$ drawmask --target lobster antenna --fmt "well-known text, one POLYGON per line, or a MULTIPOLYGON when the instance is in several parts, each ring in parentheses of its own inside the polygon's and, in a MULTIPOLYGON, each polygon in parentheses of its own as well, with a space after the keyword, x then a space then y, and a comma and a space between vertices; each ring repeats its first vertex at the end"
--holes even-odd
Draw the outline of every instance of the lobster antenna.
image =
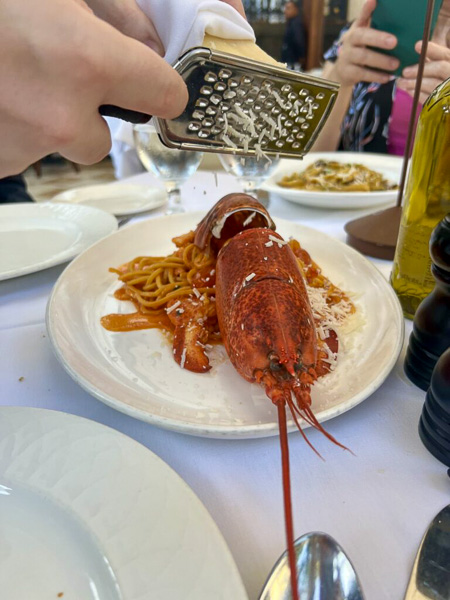
POLYGON ((292 417, 299 431, 306 442, 309 446, 316 454, 320 459, 324 460, 322 456, 309 440, 299 422, 296 413, 297 411, 301 417, 312 426, 315 425, 305 417, 299 410, 295 405, 291 397, 288 397, 287 400, 289 408, 291 412, 292 417))
POLYGON ((285 401, 277 402, 280 444, 282 463, 283 496, 285 517, 286 537, 287 543, 288 561, 290 569, 292 600, 299 600, 297 584, 297 578, 296 559, 294 543, 293 523, 292 512, 289 453, 287 434, 286 411, 285 401))
POLYGON ((352 454, 354 454, 349 448, 342 444, 334 438, 331 434, 326 431, 317 419, 314 414, 310 407, 302 407, 306 414, 310 417, 313 422, 313 426, 322 433, 332 442, 343 449, 348 451, 352 454))
POLYGON ((308 444, 323 461, 323 458, 320 454, 309 441, 298 421, 296 414, 297 414, 309 424, 316 429, 325 435, 330 441, 354 455, 354 453, 347 447, 335 439, 331 434, 326 431, 317 419, 310 407, 306 405, 304 405, 299 408, 292 399, 292 397, 286 399, 287 400, 292 416, 300 432, 308 444))

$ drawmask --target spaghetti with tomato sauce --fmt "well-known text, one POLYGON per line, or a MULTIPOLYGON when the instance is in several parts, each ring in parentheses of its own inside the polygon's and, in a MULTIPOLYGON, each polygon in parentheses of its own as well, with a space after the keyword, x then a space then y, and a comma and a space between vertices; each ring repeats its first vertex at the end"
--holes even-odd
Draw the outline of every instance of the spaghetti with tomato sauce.
MULTIPOLYGON (((174 358, 181 367, 196 372, 207 372, 210 368, 207 350, 221 341, 215 302, 215 273, 216 257, 198 248, 194 243, 194 231, 172 239, 177 249, 169 256, 139 256, 117 268, 110 268, 123 285, 113 293, 117 300, 133 302, 136 311, 128 314, 110 314, 101 318, 103 328, 113 332, 123 332, 154 328, 168 332, 172 337, 174 358)), ((290 239, 288 244, 296 257, 305 281, 316 327, 318 348, 317 376, 321 376, 333 369, 338 349, 336 327, 351 314, 355 313, 355 307, 347 295, 330 281, 296 239, 290 239)))

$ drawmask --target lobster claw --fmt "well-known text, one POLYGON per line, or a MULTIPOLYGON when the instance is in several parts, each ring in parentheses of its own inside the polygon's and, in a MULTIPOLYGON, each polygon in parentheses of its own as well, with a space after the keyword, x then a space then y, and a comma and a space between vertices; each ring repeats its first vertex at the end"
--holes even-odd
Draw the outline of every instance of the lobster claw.
POLYGON ((256 228, 260 227, 275 230, 275 225, 265 207, 257 200, 251 196, 243 193, 233 193, 225 196, 215 204, 198 225, 195 231, 194 244, 202 249, 208 248, 212 253, 217 254, 226 241, 245 229, 256 228))

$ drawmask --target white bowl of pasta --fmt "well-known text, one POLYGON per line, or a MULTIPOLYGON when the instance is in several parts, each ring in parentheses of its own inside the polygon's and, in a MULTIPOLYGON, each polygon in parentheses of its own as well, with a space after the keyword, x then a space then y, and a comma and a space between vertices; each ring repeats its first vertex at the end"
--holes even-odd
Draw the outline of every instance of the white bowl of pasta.
POLYGON ((313 153, 306 155, 302 161, 286 159, 282 160, 275 173, 261 187, 270 193, 297 204, 319 208, 346 209, 368 208, 395 204, 397 198, 403 158, 395 156, 378 154, 341 152, 313 153))

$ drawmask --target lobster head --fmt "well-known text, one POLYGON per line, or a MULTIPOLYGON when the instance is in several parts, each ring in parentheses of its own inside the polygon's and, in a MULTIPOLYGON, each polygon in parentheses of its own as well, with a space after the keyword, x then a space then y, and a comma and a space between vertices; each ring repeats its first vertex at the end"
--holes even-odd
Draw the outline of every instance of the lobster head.
POLYGON ((237 307, 231 316, 229 332, 229 353, 231 360, 246 370, 246 378, 254 380, 256 371, 270 372, 274 379, 280 382, 285 382, 293 378, 301 380, 303 373, 308 373, 309 369, 314 368, 316 361, 316 335, 309 306, 303 306, 304 300, 290 281, 275 279, 260 279, 240 290, 237 307))
POLYGON ((229 356, 236 369, 249 381, 254 381, 267 374, 281 386, 288 382, 309 382, 317 360, 317 341, 313 318, 303 278, 292 250, 278 234, 269 229, 251 229, 235 236, 221 250, 218 257, 216 279, 217 309, 222 336, 229 356))

